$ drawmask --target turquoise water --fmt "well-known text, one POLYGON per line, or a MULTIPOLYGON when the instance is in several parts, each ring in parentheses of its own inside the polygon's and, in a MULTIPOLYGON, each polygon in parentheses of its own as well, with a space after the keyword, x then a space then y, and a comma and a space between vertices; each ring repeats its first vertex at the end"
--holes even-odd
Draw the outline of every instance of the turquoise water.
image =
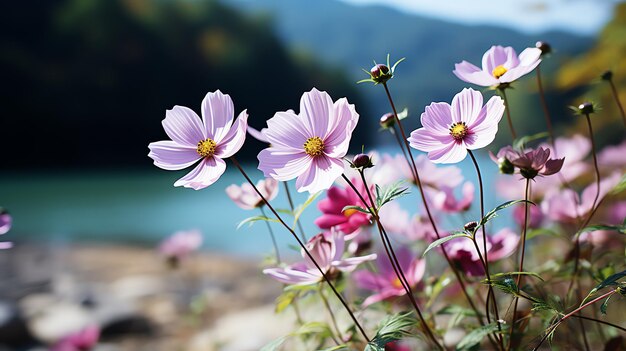
MULTIPOLYGON (((7 208, 14 218, 14 228, 1 239, 17 242, 32 241, 40 243, 97 242, 121 242, 153 245, 177 230, 198 229, 205 235, 204 249, 242 255, 258 255, 271 252, 272 248, 265 223, 259 222, 250 227, 245 226, 237 230, 237 223, 250 216, 260 214, 259 210, 245 211, 240 209, 225 195, 224 188, 233 183, 241 184, 245 180, 234 167, 229 167, 224 175, 215 185, 200 191, 172 187, 175 180, 184 175, 186 171, 173 172, 156 169, 139 172, 120 171, 116 172, 26 173, 5 173, 0 176, 0 206, 7 208)), ((306 232, 309 236, 317 232, 312 222, 320 213, 313 204, 302 217, 306 232)), ((496 167, 485 157, 481 157, 480 161, 487 188, 492 183, 496 167)), ((286 230, 273 224, 280 246, 297 244, 286 230)), ((460 164, 466 179, 475 181, 475 174, 471 162, 468 158, 460 164)), ((401 200, 407 210, 414 211, 418 200, 414 192, 401 200)), ((289 207, 282 186, 274 205, 279 208, 289 207)), ((309 195, 297 193, 292 182, 290 186, 296 203, 303 203, 309 195)), ((495 204, 495 191, 486 191, 486 199, 488 208, 495 204)), ((262 174, 252 167, 246 167, 248 173, 254 180, 262 178, 262 174)), ((451 224, 458 225, 468 218, 452 218, 451 224)), ((472 213, 479 206, 473 206, 472 213)))

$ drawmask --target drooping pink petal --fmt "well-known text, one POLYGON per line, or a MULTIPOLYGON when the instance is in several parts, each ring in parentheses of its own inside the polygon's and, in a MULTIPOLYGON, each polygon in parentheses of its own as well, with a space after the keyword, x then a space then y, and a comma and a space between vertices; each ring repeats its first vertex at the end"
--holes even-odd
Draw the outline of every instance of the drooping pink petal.
POLYGON ((463 62, 455 64, 455 69, 453 72, 458 78, 466 82, 474 84, 481 86, 490 86, 498 84, 498 80, 490 74, 484 71, 472 64, 466 61, 461 61, 463 62))
POLYGON ((465 146, 456 142, 450 142, 441 149, 429 152, 428 157, 432 162, 437 163, 456 163, 462 161, 467 155, 467 150, 465 146))
POLYGON ((297 270, 290 268, 269 268, 263 270, 263 273, 266 274, 279 281, 286 284, 299 285, 304 285, 313 284, 319 282, 322 278, 318 271, 316 275, 314 271, 303 271, 297 270))
POLYGON ((367 261, 375 260, 378 254, 370 254, 370 255, 355 257, 346 258, 342 260, 332 261, 332 265, 338 269, 344 272, 351 272, 360 264, 367 261))
POLYGON ((166 110, 166 118, 161 122, 167 135, 174 141, 183 146, 197 147, 198 142, 207 138, 206 134, 201 124, 201 121, 197 114, 192 110, 183 106, 175 106, 170 110, 166 110))
POLYGON ((260 141, 268 144, 270 143, 266 136, 264 134, 267 129, 268 128, 264 128, 260 131, 252 127, 248 126, 247 131, 253 138, 260 141))
POLYGON ((360 270, 355 272, 352 276, 357 285, 361 288, 369 290, 377 291, 383 289, 388 283, 387 279, 382 276, 366 270, 360 270))
POLYGON ((263 150, 257 156, 259 163, 258 169, 262 171, 266 177, 270 177, 280 181, 286 181, 302 175, 311 165, 314 160, 303 151, 297 153, 293 153, 289 151, 284 151, 271 147, 263 150))
POLYGON ((309 168, 297 178, 296 183, 297 192, 302 192, 306 191, 313 193, 329 188, 339 176, 343 173, 344 169, 342 161, 322 155, 313 159, 309 168))
POLYGON ((474 124, 480 113, 483 106, 483 98, 481 93, 470 88, 464 88, 461 92, 455 95, 450 106, 451 115, 454 122, 465 122, 467 126, 474 124))
POLYGON ((224 94, 219 90, 208 93, 203 100, 201 108, 202 118, 206 135, 215 141, 222 140, 231 127, 234 115, 234 108, 232 100, 228 94, 224 94))
POLYGON ((186 188, 192 188, 195 190, 199 190, 207 187, 217 181, 224 172, 226 168, 225 162, 221 159, 217 157, 206 157, 189 173, 175 182, 173 186, 182 186, 186 188))
POLYGON ((223 139, 216 139, 217 147, 214 155, 221 158, 228 158, 235 154, 243 145, 246 136, 247 122, 248 116, 246 110, 243 110, 234 122, 232 126, 222 138, 223 139))
POLYGON ((197 152, 195 147, 187 146, 183 146, 176 142, 167 140, 168 141, 161 141, 150 143, 149 146, 150 151, 148 156, 154 160, 154 165, 160 168, 168 170, 179 170, 191 166, 202 157, 197 152))
POLYGON ((407 140, 410 142, 410 146, 421 151, 430 152, 440 150, 446 147, 450 143, 454 142, 452 138, 449 134, 445 135, 430 131, 429 129, 424 128, 420 128, 411 132, 410 136, 407 140))
POLYGON ((541 57, 541 50, 537 48, 525 48, 519 56, 519 60, 517 64, 511 68, 507 67, 508 71, 499 78, 500 82, 507 83, 512 82, 524 75, 529 73, 537 67, 541 62, 540 55, 541 57))

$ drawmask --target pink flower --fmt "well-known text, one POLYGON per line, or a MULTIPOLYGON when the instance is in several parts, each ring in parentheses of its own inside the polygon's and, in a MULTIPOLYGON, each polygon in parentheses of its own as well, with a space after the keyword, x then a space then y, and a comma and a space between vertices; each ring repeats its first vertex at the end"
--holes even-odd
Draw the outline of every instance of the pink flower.
POLYGON ((100 331, 99 327, 95 326, 89 326, 79 331, 66 336, 60 340, 53 346, 52 345, 51 351, 87 351, 92 349, 98 342, 100 335, 100 331))
MULTIPOLYGON (((539 206, 528 204, 528 228, 538 228, 543 220, 543 214, 539 206)), ((524 224, 525 216, 525 204, 518 204, 513 209, 513 219, 521 228, 524 224)))
MULTIPOLYGON (((455 238, 443 244, 449 256, 467 276, 480 276, 485 274, 480 258, 471 240, 467 238, 455 238)), ((493 236, 487 236, 487 244, 488 258, 489 262, 494 262, 506 257, 514 251, 519 241, 519 236, 509 229, 507 228, 501 230, 493 236)), ((483 233, 480 229, 476 234, 476 241, 482 244, 483 238, 483 233)), ((481 253, 484 257, 483 245, 478 245, 481 253)))
MULTIPOLYGON (((344 188, 337 186, 332 186, 327 192, 327 198, 323 199, 318 202, 318 207, 323 215, 315 220, 315 224, 322 229, 329 229, 334 228, 347 235, 355 233, 346 239, 351 239, 359 232, 360 228, 371 224, 370 215, 364 213, 353 209, 343 210, 346 206, 359 206, 365 208, 370 206, 362 203, 356 193, 348 186, 344 188)), ((365 188, 362 181, 353 177, 352 181, 359 192, 365 196, 365 188)))
POLYGON ((532 71, 541 61, 541 50, 537 48, 526 48, 518 57, 515 51, 512 47, 493 46, 483 55, 482 62, 482 69, 466 61, 455 64, 455 69, 453 72, 458 78, 466 82, 482 86, 497 86, 504 83, 510 83, 532 71))
MULTIPOLYGON (((398 296, 402 296, 406 294, 406 290, 404 289, 400 280, 396 274, 387 255, 378 255, 377 261, 378 273, 362 270, 354 273, 354 280, 360 288, 376 292, 364 300, 363 307, 366 307, 374 303, 398 296)), ((408 283, 412 287, 417 286, 423 278, 425 270, 425 261, 413 256, 409 249, 404 247, 395 250, 401 268, 404 273, 408 283)))
MULTIPOLYGON (((346 258, 342 258, 345 244, 344 239, 344 235, 336 231, 332 231, 319 234, 312 237, 306 245, 307 249, 326 275, 332 276, 339 273, 340 271, 349 272, 353 271, 357 265, 363 262, 376 259, 376 254, 372 254, 365 256, 346 258)), ((274 268, 264 269, 263 273, 268 275, 277 280, 286 284, 303 285, 313 284, 321 281, 323 276, 310 259, 304 250, 300 250, 304 261, 292 265, 285 268, 274 268)))
POLYGON ((160 252, 169 259, 180 260, 185 258, 194 251, 195 251, 202 245, 203 239, 202 235, 199 231, 194 230, 190 231, 179 231, 164 240, 159 247, 160 252))
MULTIPOLYGON (((240 186, 233 184, 226 188, 226 192, 228 196, 236 205, 245 210, 253 209, 264 205, 263 200, 249 183, 244 183, 240 186)), ((256 186, 266 200, 270 201, 276 197, 278 192, 278 182, 270 177, 257 182, 256 186)))
POLYGON ((245 139, 248 115, 245 110, 239 114, 238 118, 233 122, 234 112, 233 103, 229 95, 225 95, 219 91, 208 93, 204 99, 201 106, 202 120, 198 117, 196 113, 187 107, 175 106, 170 110, 166 111, 166 117, 162 122, 165 132, 172 140, 154 142, 149 144, 150 152, 148 156, 153 159, 157 167, 168 170, 178 170, 191 166, 200 160, 199 164, 189 173, 175 182, 173 186, 182 186, 197 190, 210 186, 224 173, 226 165, 223 159, 233 156, 242 146, 245 139))
POLYGON ((626 153, 626 140, 620 144, 612 146, 608 146, 603 149, 598 155, 598 163, 603 166, 609 168, 613 167, 618 168, 622 168, 626 166, 626 157, 624 156, 626 153))
POLYGON ((443 102, 433 103, 426 107, 425 111, 421 116, 421 122, 423 127, 413 131, 408 139, 411 147, 428 153, 428 158, 435 163, 455 163, 465 159, 468 150, 475 150, 489 145, 494 139, 498 129, 498 124, 503 114, 505 106, 503 101, 500 97, 494 96, 483 106, 483 98, 480 92, 466 88, 454 97, 451 105, 443 102))
POLYGON ((564 162, 564 158, 558 159, 549 159, 550 155, 550 149, 539 147, 535 149, 530 149, 526 151, 519 151, 507 146, 499 151, 496 160, 492 153, 491 157, 498 163, 501 163, 502 158, 505 158, 513 166, 518 169, 523 177, 529 179, 533 179, 538 175, 545 176, 554 174, 560 171, 564 162))
MULTIPOLYGON (((12 218, 10 214, 5 210, 1 208, 0 209, 0 235, 2 235, 6 233, 11 229, 12 223, 12 218)), ((12 247, 12 243, 10 242, 0 242, 0 250, 3 249, 8 249, 12 247)))
POLYGON ((469 209, 474 198, 474 185, 470 182, 464 182, 462 189, 462 198, 458 199, 455 197, 453 188, 441 185, 440 190, 434 190, 426 189, 425 193, 430 199, 430 201, 435 208, 444 212, 454 213, 465 211, 469 209))
POLYGON ((342 159, 347 153, 352 132, 357 124, 359 116, 352 105, 344 98, 338 100, 334 103, 328 94, 313 88, 310 92, 304 93, 300 102, 300 114, 296 115, 293 111, 277 112, 272 118, 267 121, 268 127, 264 134, 272 145, 258 154, 259 168, 267 177, 271 177, 280 181, 286 181, 297 177, 296 187, 299 192, 307 191, 312 193, 329 188, 336 179, 343 173, 344 167, 342 159))
MULTIPOLYGON (((556 221, 563 222, 574 222, 579 218, 581 218, 588 214, 592 209, 593 202, 597 192, 597 187, 595 183, 588 186, 583 190, 581 195, 570 189, 554 189, 547 193, 541 205, 543 212, 550 218, 556 221)), ((598 201, 600 201, 619 183, 621 176, 619 172, 616 172, 600 181, 600 191, 598 201)))
POLYGON ((387 232, 395 234, 404 234, 410 226, 410 222, 409 213, 402 208, 397 201, 393 201, 380 208, 379 215, 381 223, 387 232))
POLYGON ((267 129, 268 128, 264 128, 260 130, 260 131, 248 125, 247 130, 248 134, 249 134, 255 139, 261 142, 269 144, 269 142, 267 138, 264 134, 267 129))

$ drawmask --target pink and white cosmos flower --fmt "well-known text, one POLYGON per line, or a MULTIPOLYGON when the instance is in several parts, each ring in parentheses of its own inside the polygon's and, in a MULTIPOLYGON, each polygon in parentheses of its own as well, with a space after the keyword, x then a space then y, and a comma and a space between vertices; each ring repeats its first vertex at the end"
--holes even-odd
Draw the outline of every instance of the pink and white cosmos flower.
POLYGON ((267 121, 268 128, 263 132, 271 145, 258 154, 259 168, 266 176, 281 181, 286 181, 297 177, 296 186, 298 192, 308 191, 312 193, 329 188, 333 183, 344 171, 342 159, 347 153, 352 132, 356 126, 359 116, 352 105, 344 98, 340 99, 333 103, 331 97, 325 92, 321 92, 314 88, 309 92, 304 93, 300 102, 300 112, 297 116, 293 111, 277 112, 272 118, 267 121))
POLYGON ((202 103, 201 109, 202 119, 191 109, 181 106, 175 106, 170 110, 166 111, 166 117, 162 122, 165 132, 172 140, 154 142, 149 144, 150 153, 148 155, 157 167, 168 170, 180 170, 201 161, 192 171, 174 183, 174 186, 181 186, 198 190, 207 187, 216 182, 226 169, 226 165, 223 159, 233 156, 242 146, 245 140, 248 114, 244 109, 233 122, 234 112, 233 103, 229 95, 222 94, 219 90, 207 94, 202 103))
MULTIPOLYGON (((264 203, 262 199, 253 188, 252 185, 246 182, 240 186, 233 184, 227 187, 226 190, 227 195, 236 205, 245 210, 250 210, 258 207, 262 207, 264 203)), ((275 179, 269 178, 258 180, 256 186, 266 200, 269 201, 275 198, 278 193, 278 183, 275 179)))
MULTIPOLYGON (((449 256, 467 276, 480 276, 485 274, 480 258, 472 241, 467 238, 455 238, 443 244, 449 256)), ((487 240, 488 262, 494 262, 500 260, 508 256, 514 252, 518 244, 520 237, 510 229, 504 228, 492 236, 488 235, 487 240)), ((477 242, 483 242, 483 231, 479 229, 475 236, 477 242)), ((484 258, 484 250, 482 245, 478 245, 480 251, 484 258)))
POLYGON ((466 61, 455 64, 455 69, 453 72, 458 78, 466 82, 482 86, 496 86, 513 82, 522 76, 530 72, 538 66, 541 61, 541 50, 537 48, 527 48, 518 56, 512 47, 493 46, 483 55, 482 62, 482 69, 466 61))
MULTIPOLYGON (((376 259, 377 255, 373 254, 358 257, 342 258, 345 248, 344 234, 334 231, 321 233, 314 236, 307 242, 306 247, 324 273, 331 276, 340 272, 350 272, 354 270, 358 264, 371 260, 376 259)), ((268 275, 277 280, 286 284, 301 285, 307 285, 316 283, 323 280, 323 276, 308 256, 304 250, 300 250, 304 261, 292 265, 285 268, 272 268, 264 269, 263 273, 268 275)))
POLYGON ((467 150, 473 150, 485 147, 493 141, 498 130, 498 124, 504 112, 505 107, 503 99, 494 95, 483 107, 483 97, 481 93, 470 88, 465 88, 453 98, 451 105, 444 102, 431 103, 421 115, 421 122, 423 127, 413 131, 408 139, 410 146, 421 151, 428 152, 428 158, 435 163, 454 163, 462 161, 467 156, 467 150))
POLYGON ((173 234, 162 242, 159 247, 160 253, 169 259, 181 260, 185 258, 195 251, 199 249, 203 241, 203 236, 199 231, 195 230, 189 231, 180 231, 173 234))

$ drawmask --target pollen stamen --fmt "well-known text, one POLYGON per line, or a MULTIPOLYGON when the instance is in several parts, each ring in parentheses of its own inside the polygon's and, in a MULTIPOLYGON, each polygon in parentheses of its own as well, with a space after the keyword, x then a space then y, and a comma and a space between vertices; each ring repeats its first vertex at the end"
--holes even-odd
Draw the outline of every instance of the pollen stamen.
POLYGON ((217 145, 216 142, 209 138, 208 138, 197 143, 197 153, 202 157, 209 157, 213 156, 216 150, 217 145))
POLYGON ((458 122, 456 123, 455 123, 449 128, 450 134, 454 139, 458 141, 463 139, 467 134, 468 133, 468 129, 465 122, 458 122))
POLYGON ((312 137, 307 139, 303 146, 305 152, 309 155, 313 157, 320 156, 324 151, 324 143, 322 139, 318 137, 312 137))
POLYGON ((502 65, 499 65, 493 69, 492 74, 497 79, 504 75, 508 70, 502 65))

